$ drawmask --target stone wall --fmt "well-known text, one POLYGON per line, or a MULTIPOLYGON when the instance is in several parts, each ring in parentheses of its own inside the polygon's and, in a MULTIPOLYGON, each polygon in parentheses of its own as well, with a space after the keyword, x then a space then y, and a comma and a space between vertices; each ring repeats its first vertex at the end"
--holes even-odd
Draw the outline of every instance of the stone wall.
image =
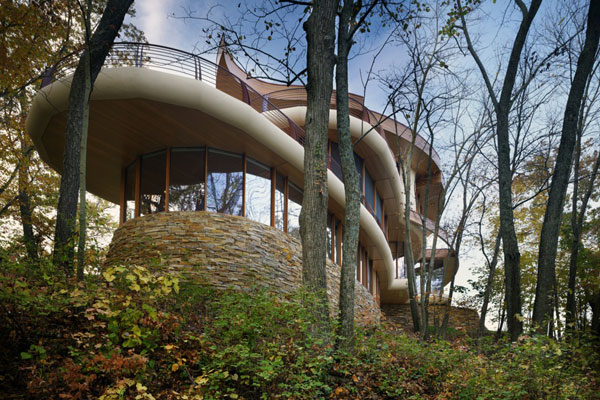
MULTIPOLYGON (((445 305, 429 305, 429 323, 433 324, 434 318, 439 317, 441 323, 445 312, 450 306, 450 311, 448 325, 453 328, 466 333, 475 332, 478 326, 479 317, 477 311, 472 309, 445 305)), ((398 325, 405 330, 412 330, 412 319, 409 304, 386 304, 382 306, 382 310, 387 320, 398 325)))
MULTIPOLYGON (((115 231, 107 256, 107 264, 146 264, 160 257, 161 263, 170 269, 194 274, 218 288, 233 288, 243 290, 259 287, 282 293, 290 293, 301 284, 301 244, 297 239, 274 228, 242 217, 206 212, 170 212, 150 215, 128 221, 115 231)), ((355 319, 357 323, 365 325, 379 322, 382 313, 370 292, 358 283, 355 288, 355 319)), ((340 267, 328 260, 327 264, 328 282, 328 296, 333 313, 337 308, 339 297, 340 267)))

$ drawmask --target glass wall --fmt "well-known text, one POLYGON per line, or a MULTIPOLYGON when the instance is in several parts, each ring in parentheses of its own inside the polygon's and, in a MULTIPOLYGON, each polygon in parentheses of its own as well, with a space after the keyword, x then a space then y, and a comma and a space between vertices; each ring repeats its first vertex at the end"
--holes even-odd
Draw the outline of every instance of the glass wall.
POLYGON ((136 165, 136 162, 134 161, 127 167, 125 171, 124 204, 125 210, 123 214, 125 220, 128 220, 134 218, 135 206, 136 165))
POLYGON ((341 159, 339 151, 339 145, 335 142, 331 142, 331 158, 332 162, 330 164, 330 168, 333 173, 343 182, 343 175, 341 167, 341 159))
POLYGON ((285 179, 283 175, 276 173, 275 194, 275 202, 274 211, 275 227, 281 230, 285 230, 285 179))
MULTIPOLYGON (((136 210, 136 192, 139 193, 137 213, 143 215, 164 211, 207 211, 244 216, 252 220, 275 227, 300 239, 299 222, 303 196, 303 190, 274 169, 242 154, 233 153, 211 148, 190 147, 164 150, 142 156, 139 161, 131 163, 124 171, 122 214, 123 221, 134 217, 136 210)), ((333 262, 342 265, 342 221, 330 214, 328 219, 327 236, 328 240, 327 255, 333 262)), ((377 197, 374 203, 378 221, 384 218, 382 201, 368 172, 365 175, 367 198, 377 197)), ((369 259, 365 248, 360 248, 357 264, 357 279, 367 286, 369 259)), ((355 154, 357 169, 362 172, 363 160, 355 154)))
POLYGON ((342 222, 337 219, 335 219, 335 232, 336 238, 335 243, 336 253, 335 262, 340 265, 341 265, 342 261, 341 242, 342 236, 342 222))
POLYGON ((300 240, 300 226, 299 219, 302 205, 303 193, 301 189, 292 183, 290 182, 288 185, 288 233, 300 240))
POLYGON ((166 151, 161 151, 143 156, 141 160, 141 174, 140 197, 140 215, 145 215, 165 211, 165 203, 166 193, 165 189, 166 177, 166 151))
POLYGON ((169 211, 200 211, 204 210, 205 188, 205 152, 204 148, 176 148, 171 149, 170 162, 169 199, 169 211))
POLYGON ((376 217, 380 224, 383 223, 383 218, 382 220, 383 214, 383 202, 378 192, 376 190, 376 217))
MULTIPOLYGON (((252 220, 277 227, 300 240, 299 219, 302 205, 303 193, 302 189, 276 170, 244 155, 203 147, 167 149, 145 155, 125 168, 123 172, 122 220, 132 219, 136 213, 143 215, 166 211, 208 211, 236 215, 243 215, 252 220)), ((327 255, 333 262, 342 265, 342 221, 329 213, 327 231, 327 255)), ((374 290, 373 262, 364 247, 358 246, 356 279, 370 290, 374 290)), ((383 202, 375 189, 373 181, 367 173, 365 181, 371 197, 376 196, 377 220, 382 218, 383 202)), ((362 172, 363 159, 355 155, 358 170, 362 172)))
POLYGON ((247 218, 265 224, 270 225, 271 221, 271 204, 272 198, 271 193, 272 189, 271 176, 271 169, 255 160, 248 158, 246 164, 246 210, 245 214, 247 218))
POLYGON ((331 220, 333 217, 332 215, 328 215, 327 224, 327 257, 332 260, 332 247, 331 245, 332 241, 332 237, 331 220))
POLYGON ((207 158, 208 156, 207 189, 206 210, 219 213, 234 215, 242 215, 243 191, 244 176, 243 171, 243 162, 242 155, 209 148, 207 158))
POLYGON ((359 180, 361 186, 360 189, 362 191, 363 174, 363 170, 364 160, 356 153, 354 153, 355 164, 360 177, 359 180))
POLYGON ((364 195, 368 204, 371 208, 371 210, 375 210, 374 201, 374 195, 375 191, 374 182, 371 177, 368 171, 365 168, 365 190, 364 195))

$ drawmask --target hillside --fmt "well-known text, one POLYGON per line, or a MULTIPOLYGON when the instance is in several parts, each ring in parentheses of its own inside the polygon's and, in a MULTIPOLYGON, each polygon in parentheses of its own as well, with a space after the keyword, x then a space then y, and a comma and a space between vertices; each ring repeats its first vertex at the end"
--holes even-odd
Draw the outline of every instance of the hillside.
POLYGON ((517 343, 476 343, 463 336, 449 341, 422 342, 385 324, 375 329, 358 329, 354 354, 340 354, 311 337, 310 300, 300 292, 283 300, 261 290, 251 294, 231 291, 216 291, 198 282, 192 283, 181 277, 166 276, 142 266, 114 266, 87 278, 84 283, 66 282, 49 264, 25 265, 3 259, 0 278, 0 347, 0 392, 2 398, 17 399, 88 399, 220 399, 313 398, 404 399, 600 399, 597 349, 587 340, 556 342, 543 338, 523 338, 517 343))

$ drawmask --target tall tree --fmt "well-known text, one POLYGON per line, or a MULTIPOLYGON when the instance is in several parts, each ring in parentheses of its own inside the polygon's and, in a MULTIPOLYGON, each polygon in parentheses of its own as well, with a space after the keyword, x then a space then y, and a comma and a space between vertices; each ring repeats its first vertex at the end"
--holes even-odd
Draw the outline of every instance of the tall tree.
POLYGON ((579 129, 575 153, 573 193, 572 195, 571 228, 572 232, 571 249, 569 260, 569 272, 567 296, 565 312, 565 320, 568 328, 574 328, 575 326, 577 312, 576 307, 576 291, 577 269, 583 224, 585 220, 587 206, 593 192, 594 187, 594 183, 598 175, 600 164, 600 154, 596 153, 596 157, 588 183, 581 200, 581 206, 578 208, 579 197, 581 149, 581 129, 579 129))
MULTIPOLYGON (((80 159, 79 220, 79 229, 77 263, 76 271, 78 280, 83 280, 85 263, 85 252, 87 229, 86 175, 87 169, 87 150, 90 102, 90 95, 92 87, 90 65, 90 51, 84 52, 84 99, 81 134, 80 151, 80 159)), ((85 43, 88 48, 90 43, 92 0, 88 0, 85 9, 81 6, 81 12, 85 29, 85 43)))
POLYGON ((352 348, 354 335, 354 291, 356 278, 357 253, 359 234, 361 191, 359 184, 359 176, 356 167, 350 129, 348 89, 348 64, 349 54, 354 42, 354 35, 363 25, 366 19, 379 2, 379 0, 372 0, 366 5, 366 10, 361 10, 362 2, 356 2, 352 0, 343 0, 343 5, 339 14, 336 63, 336 90, 337 128, 341 165, 344 182, 345 198, 345 209, 343 231, 343 250, 340 289, 339 312, 338 348, 347 350, 352 348))
POLYGON ((556 282, 556 266, 555 261, 560 223, 561 223, 563 206, 569 179, 574 147, 576 142, 581 104, 588 78, 592 71, 600 38, 600 0, 590 0, 587 23, 585 44, 578 58, 576 70, 566 104, 563 122, 561 139, 555 164, 549 196, 540 237, 536 294, 533 313, 533 323, 537 325, 538 332, 546 331, 553 314, 553 298, 556 282))
POLYGON ((89 46, 81 56, 71 82, 65 134, 65 145, 56 224, 53 261, 58 265, 62 265, 67 276, 71 276, 73 272, 74 244, 77 203, 80 181, 80 169, 81 143, 85 104, 90 100, 86 96, 86 53, 89 52, 89 85, 91 94, 93 86, 111 46, 121 27, 124 18, 134 0, 108 0, 102 16, 93 34, 90 39, 89 46))
POLYGON ((523 330, 521 310, 520 253, 514 225, 513 204, 511 184, 512 180, 509 134, 509 116, 513 101, 513 93, 521 56, 529 30, 541 4, 541 0, 533 0, 528 8, 522 0, 514 0, 523 17, 513 42, 502 85, 500 96, 496 94, 492 81, 471 40, 465 19, 464 13, 469 9, 463 7, 460 0, 457 3, 461 24, 460 28, 464 34, 468 50, 479 69, 494 107, 496 119, 496 126, 499 190, 500 228, 503 246, 505 270, 505 281, 508 329, 512 340, 516 340, 523 330))
POLYGON ((318 303, 318 314, 319 321, 315 331, 323 340, 328 340, 329 318, 327 291, 326 261, 328 188, 327 181, 327 153, 329 112, 333 83, 333 68, 335 64, 335 22, 338 0, 320 0, 313 3, 310 16, 304 24, 307 43, 307 108, 305 120, 306 137, 304 155, 304 191, 302 207, 300 215, 300 231, 302 242, 302 281, 306 288, 316 296, 318 303))

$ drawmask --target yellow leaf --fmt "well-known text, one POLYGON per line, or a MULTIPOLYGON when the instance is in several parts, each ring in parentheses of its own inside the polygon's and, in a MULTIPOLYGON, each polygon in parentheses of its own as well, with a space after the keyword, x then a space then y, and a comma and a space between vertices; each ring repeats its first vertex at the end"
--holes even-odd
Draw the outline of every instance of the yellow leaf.
POLYGON ((201 377, 197 377, 194 381, 196 384, 201 386, 202 385, 208 382, 208 379, 203 376, 199 376, 201 377))
POLYGON ((172 363, 171 370, 174 372, 178 370, 179 369, 179 365, 176 363, 174 363, 173 365, 172 363))
POLYGON ((102 274, 104 278, 107 282, 111 282, 115 279, 115 275, 112 274, 112 271, 109 270, 102 273, 102 274))
POLYGON ((174 345, 168 344, 170 345, 165 345, 164 348, 168 351, 172 350, 174 347, 174 345))

